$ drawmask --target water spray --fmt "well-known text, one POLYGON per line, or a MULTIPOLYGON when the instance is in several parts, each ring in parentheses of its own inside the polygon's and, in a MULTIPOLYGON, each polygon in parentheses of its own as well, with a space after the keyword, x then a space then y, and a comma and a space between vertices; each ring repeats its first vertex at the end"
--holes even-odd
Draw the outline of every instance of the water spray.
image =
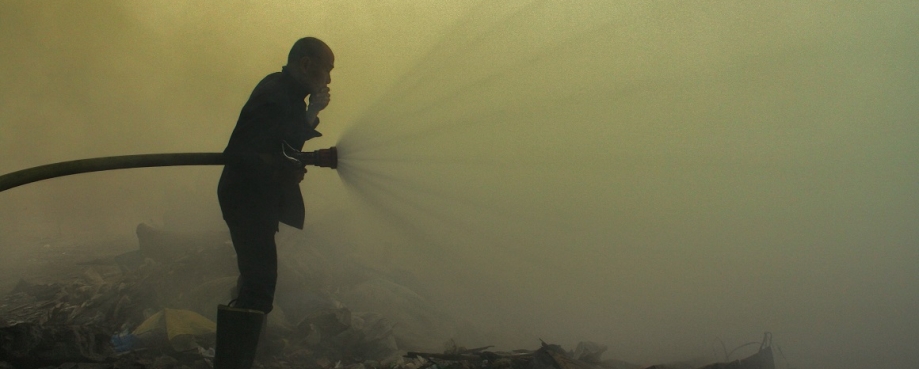
MULTIPOLYGON (((34 167, 13 172, 0 176, 0 192, 16 187, 41 180, 82 173, 133 168, 175 166, 204 165, 225 165, 225 160, 222 153, 166 153, 164 154, 146 154, 102 157, 61 162, 34 167)), ((282 156, 292 164, 304 167, 308 165, 336 169, 338 162, 338 155, 336 147, 308 152, 301 152, 289 146, 286 142, 282 144, 282 156)))

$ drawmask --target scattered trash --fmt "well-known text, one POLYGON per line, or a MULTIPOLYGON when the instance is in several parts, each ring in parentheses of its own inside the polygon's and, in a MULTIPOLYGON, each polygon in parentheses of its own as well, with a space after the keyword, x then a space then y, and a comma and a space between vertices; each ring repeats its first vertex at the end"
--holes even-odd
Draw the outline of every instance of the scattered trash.
POLYGON ((192 311, 166 308, 153 315, 138 326, 129 337, 144 337, 137 340, 142 341, 146 346, 167 344, 177 352, 195 350, 200 347, 202 342, 212 345, 216 331, 216 323, 192 311))
POLYGON ((215 352, 215 348, 212 347, 205 349, 204 348, 199 346, 197 350, 198 350, 198 354, 205 358, 211 359, 214 358, 215 352))
MULTIPOLYGON (((209 369, 213 367, 217 304, 228 302, 237 277, 235 255, 227 235, 200 235, 189 237, 165 232, 143 224, 136 227, 140 248, 120 255, 80 263, 80 275, 49 283, 34 283, 21 279, 7 296, 0 297, 0 369, 30 369, 35 368, 88 369, 138 368, 165 369, 182 368, 209 369)), ((491 346, 466 349, 451 340, 459 329, 418 293, 375 272, 335 261, 315 250, 307 250, 310 261, 284 260, 279 264, 278 300, 274 311, 268 315, 268 327, 259 344, 254 368, 371 369, 641 369, 636 363, 600 358, 608 347, 592 342, 580 342, 572 352, 544 342, 535 350, 493 351, 491 346), (446 339, 446 348, 440 353, 423 352, 437 350, 446 339)), ((770 335, 766 334, 758 352, 747 358, 701 367, 705 369, 774 369, 770 335)), ((681 368, 686 366, 662 365, 649 368, 681 368)))
MULTIPOLYGON (((439 353, 407 352, 405 357, 414 361, 405 365, 406 368, 421 369, 467 369, 472 368, 495 369, 642 369, 642 366, 616 360, 601 360, 601 353, 607 349, 593 342, 580 342, 574 352, 567 352, 557 345, 542 342, 541 347, 535 351, 517 350, 510 352, 487 351, 488 347, 439 353)), ((746 358, 725 363, 716 363, 704 366, 698 369, 775 369, 771 348, 771 335, 767 333, 767 337, 762 343, 759 352, 746 358)), ((663 365, 654 365, 643 369, 679 369, 683 366, 663 365)))
POLYGON ((112 336, 111 341, 112 346, 116 353, 122 353, 130 351, 138 347, 140 340, 126 329, 118 334, 112 336))

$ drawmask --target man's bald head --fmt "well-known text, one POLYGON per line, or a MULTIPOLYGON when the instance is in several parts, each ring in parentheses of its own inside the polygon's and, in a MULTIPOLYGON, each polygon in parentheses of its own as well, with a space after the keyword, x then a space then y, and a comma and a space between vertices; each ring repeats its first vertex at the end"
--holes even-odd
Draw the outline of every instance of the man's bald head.
POLYGON ((297 81, 307 88, 310 95, 326 88, 331 81, 330 73, 334 66, 334 55, 329 47, 322 41, 313 37, 304 37, 295 42, 289 53, 287 67, 297 81))
POLYGON ((308 57, 314 60, 320 60, 325 59, 332 54, 331 49, 322 41, 313 37, 305 37, 296 41, 289 53, 287 61, 289 65, 295 65, 298 61, 304 57, 308 57))

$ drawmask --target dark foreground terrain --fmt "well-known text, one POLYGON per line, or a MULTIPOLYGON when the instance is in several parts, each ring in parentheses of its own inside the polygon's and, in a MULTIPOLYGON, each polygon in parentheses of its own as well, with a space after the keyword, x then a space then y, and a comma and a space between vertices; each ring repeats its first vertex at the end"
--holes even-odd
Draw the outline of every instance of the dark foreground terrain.
MULTIPOLYGON (((228 302, 236 279, 235 256, 226 233, 186 235, 170 233, 142 224, 136 228, 137 240, 113 240, 91 244, 72 240, 25 240, 14 256, 18 263, 7 262, 2 280, 5 295, 0 300, 0 368, 24 368, 98 369, 108 368, 212 368, 216 305, 228 302)), ((306 249, 303 257, 281 261, 277 303, 259 350, 255 367, 337 369, 405 368, 410 369, 633 369, 650 367, 601 357, 607 347, 584 341, 571 350, 543 342, 530 349, 496 350, 491 346, 468 348, 461 346, 462 338, 475 336, 460 321, 440 312, 410 287, 410 278, 396 276, 314 249, 306 249)), ((742 360, 725 351, 724 363, 709 364, 696 361, 649 366, 656 368, 713 368, 774 369, 770 335, 766 334, 757 353, 742 360)))

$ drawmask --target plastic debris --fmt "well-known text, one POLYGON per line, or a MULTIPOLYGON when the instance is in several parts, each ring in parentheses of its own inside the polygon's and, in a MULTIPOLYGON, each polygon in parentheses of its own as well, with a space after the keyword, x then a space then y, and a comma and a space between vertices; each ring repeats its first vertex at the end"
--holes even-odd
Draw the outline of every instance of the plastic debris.
POLYGON ((187 310, 166 308, 153 315, 138 326, 132 333, 132 337, 155 337, 141 340, 148 341, 165 339, 174 351, 180 352, 197 349, 200 345, 198 341, 213 341, 213 337, 216 332, 216 323, 192 311, 187 310))
POLYGON ((112 336, 111 341, 112 346, 116 353, 122 353, 130 351, 138 347, 140 341, 137 336, 131 333, 126 329, 120 333, 112 336))
MULTIPOLYGON (((76 264, 80 272, 46 284, 21 280, 8 295, 0 297, 0 369, 56 368, 60 369, 175 368, 211 369, 213 362, 216 306, 229 301, 237 276, 235 255, 227 234, 181 236, 143 225, 136 227, 140 249, 76 264)), ((298 246, 305 258, 280 260, 278 289, 275 309, 268 317, 268 328, 260 343, 254 368, 373 369, 640 369, 639 365, 601 357, 608 347, 592 342, 580 342, 573 351, 564 351, 560 346, 544 343, 536 350, 493 351, 491 346, 466 349, 451 339, 460 331, 455 323, 412 289, 387 278, 380 273, 316 249, 298 246), (439 346, 447 339, 448 343, 442 353, 424 352, 439 346)), ((769 334, 756 354, 740 360, 708 365, 703 368, 774 369, 769 334)), ((651 368, 696 368, 700 366, 660 365, 651 368)))

